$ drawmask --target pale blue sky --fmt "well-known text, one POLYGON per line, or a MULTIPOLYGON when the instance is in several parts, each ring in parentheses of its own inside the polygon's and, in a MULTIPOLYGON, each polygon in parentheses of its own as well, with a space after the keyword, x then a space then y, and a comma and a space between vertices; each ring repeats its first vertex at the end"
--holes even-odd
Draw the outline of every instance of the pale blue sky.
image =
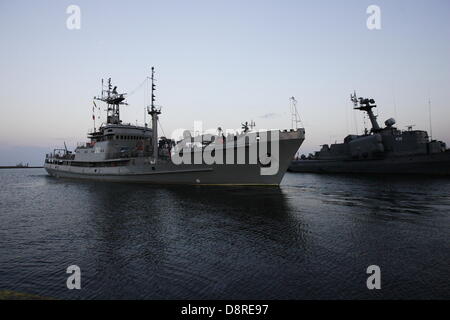
MULTIPOLYGON (((363 117, 350 109, 349 94, 355 89, 359 95, 374 97, 379 106, 380 122, 395 116, 400 127, 415 123, 417 128, 429 130, 428 113, 428 96, 432 98, 433 136, 450 143, 450 2, 446 0, 416 1, 336 0, 322 1, 118 1, 4 1, 0 3, 0 83, 1 89, 0 164, 14 164, 20 161, 38 163, 44 158, 41 153, 67 142, 70 147, 86 139, 86 133, 92 126, 91 113, 92 97, 100 92, 100 78, 112 77, 121 91, 132 91, 148 75, 150 66, 156 66, 158 82, 157 100, 163 107, 161 122, 166 135, 176 128, 192 128, 194 120, 202 120, 207 128, 237 128, 242 121, 254 120, 259 128, 286 128, 290 127, 289 96, 295 96, 299 101, 299 110, 308 136, 301 150, 306 153, 318 149, 320 144, 342 140, 347 133, 355 132, 355 118, 360 132, 363 128, 363 117), (366 9, 371 3, 381 7, 382 30, 371 31, 366 28, 366 9), (66 29, 66 7, 76 3, 81 9, 81 30, 66 29)), ((122 109, 123 121, 142 123, 146 97, 143 89, 128 98, 130 105, 122 109)))

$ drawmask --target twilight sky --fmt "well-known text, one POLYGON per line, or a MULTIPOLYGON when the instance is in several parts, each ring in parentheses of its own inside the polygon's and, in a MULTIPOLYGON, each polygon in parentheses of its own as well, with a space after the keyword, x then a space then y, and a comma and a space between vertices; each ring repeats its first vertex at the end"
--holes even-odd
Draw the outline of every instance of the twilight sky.
MULTIPOLYGON (((205 128, 239 128, 241 122, 254 120, 259 128, 290 128, 289 97, 295 96, 307 135, 301 151, 307 153, 318 149, 320 144, 341 141, 347 133, 361 133, 364 127, 364 118, 360 112, 353 111, 348 95, 355 89, 359 96, 373 97, 377 101, 380 124, 390 117, 396 118, 398 127, 404 129, 406 125, 415 124, 418 129, 429 130, 428 100, 431 96, 433 136, 450 144, 450 0, 412 1, 351 0, 281 1, 247 0, 231 1, 99 1, 1 0, 0 5, 0 98, 0 165, 15 164, 21 161, 40 165, 45 152, 66 142, 70 148, 85 140, 87 131, 92 128, 92 97, 100 92, 100 79, 111 77, 120 91, 131 92, 149 75, 151 65, 155 66, 158 80, 157 103, 162 105, 161 125, 167 135, 177 128, 192 129, 195 120, 202 120, 205 128), (67 7, 73 3, 81 8, 81 30, 70 30, 66 27, 67 7), (368 6, 373 4, 381 7, 381 30, 369 30, 366 25, 368 6)), ((128 97, 129 106, 122 107, 123 122, 142 123, 148 98, 144 87, 128 97)))

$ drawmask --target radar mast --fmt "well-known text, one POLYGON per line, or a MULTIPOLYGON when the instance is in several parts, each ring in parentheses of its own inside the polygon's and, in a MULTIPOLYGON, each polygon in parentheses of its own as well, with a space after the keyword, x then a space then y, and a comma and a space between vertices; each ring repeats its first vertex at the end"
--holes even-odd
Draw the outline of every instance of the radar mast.
POLYGON ((298 124, 300 123, 301 125, 301 120, 298 112, 297 105, 297 101, 295 97, 293 96, 289 98, 291 102, 290 110, 291 112, 291 128, 296 130, 299 128, 298 124))
POLYGON ((154 68, 152 65, 151 72, 151 105, 147 107, 147 112, 151 115, 152 119, 153 142, 153 152, 154 162, 157 163, 158 155, 158 119, 159 119, 158 115, 161 114, 161 108, 157 108, 154 103, 155 102, 155 98, 154 91, 156 90, 156 86, 154 83, 155 79, 154 78, 154 68))
POLYGON ((374 132, 379 132, 381 129, 377 122, 377 116, 375 116, 372 110, 372 109, 377 107, 375 104, 375 100, 370 98, 363 98, 361 97, 357 98, 356 93, 355 91, 354 93, 350 95, 351 99, 354 105, 354 109, 357 110, 366 111, 368 115, 372 125, 372 127, 371 131, 374 132))
POLYGON ((102 88, 100 97, 94 97, 95 100, 104 101, 107 105, 107 124, 121 124, 120 116, 120 112, 119 105, 126 105, 128 104, 124 101, 126 93, 117 93, 117 86, 113 86, 111 82, 111 78, 109 78, 106 91, 104 88, 103 79, 102 80, 102 88))

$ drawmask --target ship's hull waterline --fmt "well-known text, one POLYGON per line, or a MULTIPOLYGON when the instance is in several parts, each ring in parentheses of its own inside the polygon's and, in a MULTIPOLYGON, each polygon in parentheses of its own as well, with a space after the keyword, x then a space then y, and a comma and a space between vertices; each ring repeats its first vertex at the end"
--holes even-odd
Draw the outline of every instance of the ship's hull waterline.
POLYGON ((394 157, 376 160, 375 159, 369 160, 294 160, 289 167, 288 171, 302 173, 348 173, 387 174, 412 174, 433 175, 450 176, 450 151, 445 153, 426 155, 416 155, 410 156, 394 157))
POLYGON ((215 164, 211 165, 201 164, 184 164, 176 165, 169 161, 167 162, 160 161, 156 164, 150 163, 147 158, 139 158, 133 159, 129 165, 112 167, 82 167, 49 163, 45 163, 44 167, 50 175, 59 178, 79 179, 101 181, 158 184, 215 185, 279 185, 294 155, 298 150, 304 139, 304 131, 300 130, 286 133, 290 136, 279 140, 279 154, 278 159, 272 159, 278 162, 278 170, 276 174, 272 175, 261 175, 261 164, 215 164))

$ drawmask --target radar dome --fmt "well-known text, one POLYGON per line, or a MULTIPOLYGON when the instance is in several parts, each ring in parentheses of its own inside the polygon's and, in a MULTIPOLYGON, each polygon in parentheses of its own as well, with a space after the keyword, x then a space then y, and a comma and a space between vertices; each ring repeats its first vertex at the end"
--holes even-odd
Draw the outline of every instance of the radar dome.
POLYGON ((392 127, 396 122, 394 118, 390 118, 385 121, 385 125, 388 127, 392 127))

